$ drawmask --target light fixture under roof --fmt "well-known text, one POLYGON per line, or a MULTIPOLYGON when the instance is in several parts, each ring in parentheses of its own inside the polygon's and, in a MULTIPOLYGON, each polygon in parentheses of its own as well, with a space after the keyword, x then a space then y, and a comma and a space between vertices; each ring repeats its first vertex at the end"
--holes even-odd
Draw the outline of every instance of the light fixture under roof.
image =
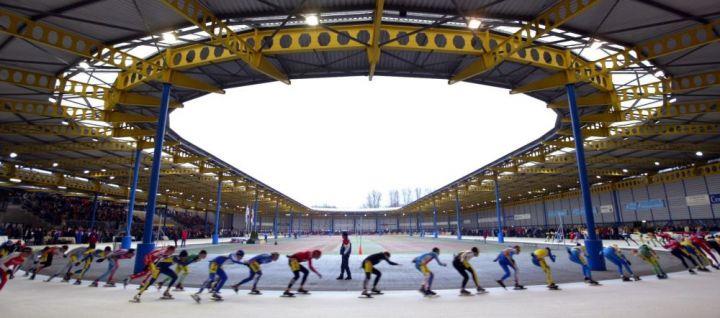
POLYGON ((654 163, 655 166, 660 166, 660 162, 656 161, 654 163))
POLYGON ((628 169, 622 169, 623 174, 624 173, 628 173, 628 169))
POLYGON ((15 178, 11 178, 8 180, 14 183, 21 183, 22 181, 21 179, 15 178))
POLYGON ((475 18, 471 18, 470 20, 469 18, 467 25, 469 29, 478 29, 482 24, 482 20, 475 18))
POLYGON ((177 37, 175 33, 173 32, 166 32, 162 34, 162 39, 164 42, 173 43, 177 41, 177 37))
POLYGON ((9 154, 10 158, 15 158, 19 155, 17 153, 13 152, 12 152, 9 154))
POLYGON ((55 163, 52 163, 52 167, 58 167, 59 164, 57 162, 53 162, 55 163))
POLYGON ((698 151, 694 154, 698 157, 702 157, 703 156, 703 152, 702 151, 698 151))
POLYGON ((309 15, 305 15, 305 22, 306 24, 311 26, 315 26, 319 25, 319 19, 317 15, 315 14, 307 14, 309 15))

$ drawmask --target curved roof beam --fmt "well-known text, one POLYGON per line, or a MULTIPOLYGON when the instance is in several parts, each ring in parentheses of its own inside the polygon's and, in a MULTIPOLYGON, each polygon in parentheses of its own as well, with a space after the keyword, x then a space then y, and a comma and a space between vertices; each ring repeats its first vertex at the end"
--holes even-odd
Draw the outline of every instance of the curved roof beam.
MULTIPOLYGON (((212 40, 220 42, 222 46, 231 52, 254 69, 274 79, 282 82, 286 84, 290 84, 288 77, 265 58, 262 53, 242 39, 221 20, 197 0, 186 0, 182 1, 174 0, 159 0, 165 5, 173 9, 179 14, 209 35, 212 40)), ((119 77, 119 79, 124 80, 124 78, 119 77)))
MULTIPOLYGON (((216 93, 224 93, 221 89, 180 73, 169 71, 165 64, 159 61, 148 62, 143 59, 106 45, 99 41, 41 22, 37 22, 19 14, 0 9, 0 21, 4 21, 0 31, 15 37, 67 52, 113 66, 132 74, 132 77, 142 81, 156 80, 164 82, 172 82, 177 85, 187 88, 216 93)), ((116 84, 116 88, 123 89, 125 82, 121 81, 116 84)))
POLYGON ((502 42, 490 51, 484 54, 478 59, 466 67, 457 72, 449 81, 450 84, 469 79, 492 69, 520 50, 534 44, 534 41, 545 35, 566 22, 578 16, 599 2, 598 0, 561 0, 521 28, 505 41, 502 42))

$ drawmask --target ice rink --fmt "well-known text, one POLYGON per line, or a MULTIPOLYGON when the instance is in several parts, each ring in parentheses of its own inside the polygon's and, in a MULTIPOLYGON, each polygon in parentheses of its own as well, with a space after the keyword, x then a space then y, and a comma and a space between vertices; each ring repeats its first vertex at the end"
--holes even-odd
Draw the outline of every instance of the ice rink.
MULTIPOLYGON (((33 281, 19 275, 0 292, 0 312, 3 318, 28 317, 127 317, 132 315, 162 317, 226 315, 230 314, 272 317, 295 315, 302 317, 361 317, 391 315, 395 317, 455 317, 492 315, 546 317, 568 316, 577 317, 615 317, 629 315, 644 317, 720 317, 719 291, 720 271, 691 275, 683 271, 670 273, 670 279, 661 281, 650 275, 648 267, 625 250, 636 271, 645 275, 640 282, 621 282, 612 268, 608 271, 592 273, 603 285, 592 287, 576 281, 580 279, 579 268, 567 261, 566 253, 561 245, 550 245, 558 256, 558 262, 550 264, 562 290, 550 291, 545 289, 542 272, 529 263, 529 253, 535 248, 546 246, 540 239, 510 239, 502 246, 489 239, 487 245, 469 237, 461 241, 449 237, 436 239, 398 236, 363 237, 363 256, 354 255, 350 264, 356 279, 349 281, 335 281, 338 272, 337 237, 315 237, 296 239, 281 239, 278 244, 241 245, 251 255, 267 251, 285 252, 303 247, 322 249, 326 255, 318 263, 318 268, 325 276, 323 281, 311 276, 309 287, 313 294, 291 298, 280 298, 280 290, 289 277, 287 265, 282 261, 264 266, 266 274, 260 284, 265 294, 253 297, 243 290, 237 295, 227 288, 223 292, 225 302, 212 302, 206 293, 199 305, 189 297, 197 288, 188 288, 183 292, 174 292, 175 300, 160 300, 161 293, 154 288, 145 293, 141 304, 128 303, 137 286, 109 288, 88 288, 86 282, 79 286, 61 283, 59 279, 50 283, 42 282, 44 275, 33 281), (466 297, 458 296, 459 275, 450 267, 431 266, 437 275, 436 287, 440 297, 426 298, 413 290, 422 278, 408 262, 412 256, 433 246, 439 246, 443 251, 440 258, 449 263, 451 252, 479 245, 482 252, 473 262, 483 285, 490 286, 488 294, 466 297), (361 282, 360 259, 366 255, 386 249, 403 251, 392 256, 403 266, 378 265, 384 273, 382 285, 387 294, 371 299, 358 299, 361 282), (517 259, 521 270, 521 279, 530 287, 523 291, 503 290, 492 283, 502 272, 492 260, 501 247, 521 243, 524 249, 517 259)), ((224 254, 239 248, 235 243, 216 246, 194 244, 187 247, 191 251, 206 249, 212 254, 224 254)), ((205 277, 207 262, 194 265, 190 286, 205 277)), ((227 266, 231 282, 245 276, 246 270, 242 265, 227 266)), ((680 269, 679 264, 665 253, 660 253, 663 263, 668 271, 680 269)), ((105 266, 96 266, 91 276, 105 266)), ((122 269, 128 272, 131 261, 122 269)), ((356 238, 355 251, 360 245, 356 238)))
POLYGON ((373 299, 357 299, 357 292, 315 292, 311 295, 293 298, 281 298, 278 291, 270 291, 260 296, 238 295, 225 291, 226 300, 218 303, 205 300, 199 305, 188 296, 190 291, 176 293, 175 300, 159 300, 160 293, 153 290, 146 293, 141 304, 128 303, 134 293, 134 289, 110 288, 91 289, 85 286, 70 286, 59 283, 45 283, 23 279, 12 280, 0 294, 0 316, 4 318, 39 317, 119 318, 136 317, 218 317, 239 316, 262 317, 415 317, 647 317, 687 317, 708 318, 720 316, 719 296, 720 272, 692 276, 685 273, 670 274, 670 279, 662 281, 649 277, 639 282, 623 283, 618 280, 604 281, 602 286, 591 287, 581 283, 562 284, 562 291, 548 291, 542 286, 534 286, 523 292, 490 288, 488 294, 469 297, 457 297, 457 290, 441 290, 437 298, 425 298, 415 291, 393 291, 373 299))
MULTIPOLYGON (((440 260, 449 265, 443 268, 433 261, 429 267, 435 274, 434 289, 460 288, 460 276, 451 265, 453 254, 477 246, 481 251, 479 256, 470 260, 479 277, 480 284, 485 287, 497 287, 495 281, 501 277, 503 272, 494 260, 502 248, 517 244, 521 244, 522 252, 515 257, 519 267, 521 283, 527 285, 545 285, 545 276, 539 267, 532 265, 530 254, 535 249, 550 246, 557 257, 556 263, 550 263, 557 284, 582 281, 580 265, 570 262, 564 246, 545 244, 541 239, 511 239, 501 246, 491 239, 486 243, 469 237, 460 241, 455 238, 443 237, 437 239, 388 235, 380 236, 373 235, 353 238, 353 254, 350 260, 350 267, 354 280, 348 281, 334 279, 340 274, 339 237, 317 236, 294 239, 279 238, 278 245, 273 244, 274 240, 254 245, 246 245, 225 243, 220 245, 190 244, 186 249, 192 254, 204 249, 210 254, 206 260, 191 265, 191 272, 185 282, 186 286, 199 287, 208 276, 208 261, 217 255, 233 253, 238 249, 244 249, 247 259, 260 253, 279 252, 282 257, 276 262, 262 266, 264 276, 258 285, 261 290, 283 290, 292 276, 285 255, 306 249, 320 249, 323 253, 322 258, 313 262, 323 278, 310 274, 306 287, 315 291, 359 291, 364 274, 361 268, 362 260, 370 254, 385 251, 392 252, 391 259, 402 265, 392 267, 383 261, 376 267, 383 272, 380 288, 384 290, 416 290, 422 282, 422 274, 414 268, 411 259, 436 247, 441 249, 440 260), (357 255, 362 242, 363 255, 357 255)), ((248 275, 248 267, 229 263, 224 268, 230 278, 226 287, 248 275)), ((633 268, 639 275, 652 275, 651 267, 626 250, 625 255, 632 262, 633 268)), ((659 252, 661 262, 666 271, 675 271, 683 269, 679 261, 667 253, 659 252)), ((115 280, 119 282, 132 271, 134 261, 122 261, 115 280)), ((608 271, 593 273, 595 280, 619 278, 614 266, 608 262, 608 271)), ((103 263, 94 263, 85 278, 91 280, 102 274, 107 266, 103 263)), ((56 258, 52 267, 42 273, 54 273, 62 268, 68 260, 56 258)), ((621 246, 626 247, 624 241, 621 246)))

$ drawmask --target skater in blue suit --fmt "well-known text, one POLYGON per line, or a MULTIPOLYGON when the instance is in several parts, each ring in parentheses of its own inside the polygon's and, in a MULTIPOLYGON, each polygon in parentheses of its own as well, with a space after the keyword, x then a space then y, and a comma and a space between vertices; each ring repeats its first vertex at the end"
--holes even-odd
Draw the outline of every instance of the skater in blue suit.
POLYGON ((510 269, 512 268, 513 272, 513 276, 515 283, 514 290, 521 290, 526 288, 524 286, 519 284, 518 271, 517 265, 512 256, 520 253, 520 246, 516 246, 502 250, 500 254, 496 258, 493 262, 498 262, 505 274, 496 282, 505 289, 506 287, 503 281, 511 276, 510 269))
POLYGON ((585 282, 592 285, 599 285, 599 283, 593 280, 592 277, 591 270, 587 262, 586 258, 587 254, 584 246, 579 243, 574 247, 566 247, 567 251, 569 255, 569 260, 581 266, 584 277, 585 282))
POLYGON ((630 281, 630 277, 624 273, 626 272, 635 279, 636 282, 640 280, 639 276, 635 275, 631 268, 631 264, 622 253, 617 245, 614 245, 603 248, 603 254, 606 259, 616 265, 619 273, 623 281, 630 281))

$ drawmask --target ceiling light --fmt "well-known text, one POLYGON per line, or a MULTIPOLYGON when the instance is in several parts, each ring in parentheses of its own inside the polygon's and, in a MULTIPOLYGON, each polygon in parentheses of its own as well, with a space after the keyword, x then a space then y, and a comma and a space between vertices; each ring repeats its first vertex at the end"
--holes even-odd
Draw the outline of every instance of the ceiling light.
POLYGON ((68 126, 69 124, 70 123, 66 120, 62 120, 61 123, 61 125, 68 126))
POLYGON ((101 168, 101 172, 106 172, 107 170, 103 168, 102 170, 101 168))
POLYGON ((162 34, 162 39, 164 42, 173 43, 177 41, 177 37, 174 32, 166 32, 162 34))
POLYGON ((87 174, 91 171, 87 170, 84 170, 83 173, 85 174, 87 174))
POLYGON ((305 16, 305 23, 308 25, 312 26, 316 26, 319 24, 319 20, 318 16, 314 14, 310 14, 310 15, 305 16))
POLYGON ((68 188, 64 186, 57 186, 58 189, 63 189, 63 190, 68 188))
POLYGON ((111 180, 114 180, 115 178, 115 176, 109 176, 110 181, 111 180))
POLYGON ((660 166, 660 162, 656 161, 654 163, 655 166, 660 166))
POLYGON ((57 162, 53 162, 55 163, 52 163, 52 167, 57 167, 59 164, 57 162))
POLYGON ((701 157, 703 156, 703 152, 701 151, 697 151, 695 154, 696 156, 701 157))
POLYGON ((13 152, 11 152, 9 156, 11 157, 9 158, 15 158, 19 155, 17 153, 13 152))
POLYGON ((468 28, 473 29, 477 29, 482 25, 482 21, 479 19, 478 19, 472 18, 474 19, 470 19, 467 24, 468 28))
POLYGON ((11 178, 8 180, 14 183, 18 183, 22 182, 22 180, 17 178, 11 178))
POLYGON ((623 174, 624 173, 628 173, 628 169, 622 169, 623 174))

